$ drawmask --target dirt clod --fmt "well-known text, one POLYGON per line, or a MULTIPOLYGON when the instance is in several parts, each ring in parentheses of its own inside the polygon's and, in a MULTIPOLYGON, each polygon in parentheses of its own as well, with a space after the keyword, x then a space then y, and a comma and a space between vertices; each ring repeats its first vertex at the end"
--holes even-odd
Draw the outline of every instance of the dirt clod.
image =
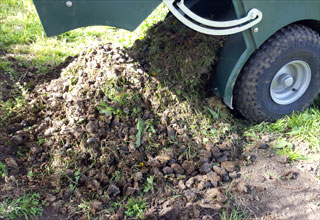
POLYGON ((184 174, 184 170, 179 164, 175 163, 171 165, 171 167, 174 171, 176 174, 184 174))
POLYGON ((277 156, 275 157, 278 162, 283 164, 287 163, 289 158, 287 157, 289 156, 277 156))
POLYGON ((217 166, 213 166, 213 171, 215 171, 218 175, 223 176, 224 176, 228 173, 227 172, 225 168, 222 168, 217 166))
POLYGON ((193 173, 196 168, 195 164, 193 162, 189 161, 184 161, 184 164, 183 162, 182 166, 187 173, 188 175, 189 173, 189 175, 193 173))
POLYGON ((192 190, 186 190, 185 192, 184 190, 184 195, 186 198, 188 202, 194 202, 197 198, 197 194, 192 190))
POLYGON ((99 211, 103 209, 103 205, 102 202, 95 200, 91 202, 91 206, 95 211, 99 211))
POLYGON ((248 192, 248 188, 245 184, 244 182, 239 182, 237 186, 238 191, 241 193, 247 193, 248 192))
POLYGON ((170 167, 167 167, 163 168, 163 170, 164 174, 168 175, 173 173, 175 171, 170 167))
POLYGON ((225 161, 221 162, 221 168, 222 168, 228 171, 229 172, 233 172, 235 169, 235 163, 232 161, 225 161))
POLYGON ((212 168, 212 165, 211 164, 206 162, 207 163, 202 164, 199 170, 201 173, 206 174, 210 172, 212 168))
POLYGON ((107 191, 109 195, 114 196, 118 195, 120 193, 120 189, 116 186, 111 184, 108 188, 107 191))
POLYGON ((18 168, 18 163, 16 161, 13 157, 9 157, 5 159, 5 161, 8 167, 13 168, 18 168))
POLYGON ((267 144, 263 143, 264 144, 260 144, 259 149, 268 149, 271 147, 267 144))

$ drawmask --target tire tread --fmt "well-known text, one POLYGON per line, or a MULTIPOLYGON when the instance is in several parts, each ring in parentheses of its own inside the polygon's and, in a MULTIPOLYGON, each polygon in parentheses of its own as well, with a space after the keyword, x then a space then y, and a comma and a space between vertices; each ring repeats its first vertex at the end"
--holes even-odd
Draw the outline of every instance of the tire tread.
MULTIPOLYGON (((281 55, 284 51, 288 49, 291 43, 299 42, 300 45, 311 42, 320 48, 320 38, 319 34, 310 28, 303 25, 294 24, 281 29, 266 41, 254 55, 252 56, 244 67, 236 83, 234 91, 234 104, 236 109, 247 119, 258 122, 265 121, 273 121, 276 119, 271 116, 266 114, 262 109, 262 107, 257 99, 258 79, 264 72, 275 60, 277 56, 281 55)), ((305 103, 303 110, 310 106, 320 91, 320 87, 317 94, 307 103, 305 103)))

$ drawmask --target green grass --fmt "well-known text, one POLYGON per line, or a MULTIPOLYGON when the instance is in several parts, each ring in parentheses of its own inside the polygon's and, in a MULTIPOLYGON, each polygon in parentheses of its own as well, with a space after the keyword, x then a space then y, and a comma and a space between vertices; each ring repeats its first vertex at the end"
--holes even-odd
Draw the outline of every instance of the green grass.
POLYGON ((2 163, 0 161, 0 178, 5 178, 3 177, 7 176, 7 171, 6 166, 2 163))
POLYGON ((246 212, 239 209, 233 209, 230 212, 230 213, 225 212, 227 211, 223 211, 221 216, 221 220, 248 220, 250 219, 250 215, 246 213, 246 212))
MULTIPOLYGON (((31 0, 1 0, 0 5, 0 48, 5 48, 22 66, 31 67, 29 66, 38 67, 38 73, 49 73, 49 67, 59 65, 66 57, 76 55, 86 47, 92 44, 99 44, 109 42, 128 46, 132 45, 135 40, 143 38, 145 33, 148 28, 165 17, 167 12, 163 4, 151 14, 149 18, 139 26, 135 32, 130 32, 125 30, 109 27, 103 27, 99 26, 82 28, 70 31, 55 37, 47 38, 44 32, 34 6, 31 0)), ((1 57, 0 64, 0 70, 3 70, 15 78, 19 77, 18 73, 13 69, 10 61, 5 57, 1 57)))
POLYGON ((91 220, 89 219, 91 219, 91 207, 89 203, 90 202, 82 201, 79 205, 78 207, 81 211, 82 213, 86 213, 87 217, 87 219, 91 220))
POLYGON ((7 219, 13 219, 19 217, 23 217, 26 219, 33 219, 36 217, 41 216, 43 212, 43 208, 42 207, 43 205, 40 199, 40 195, 36 193, 32 194, 26 194, 21 197, 17 199, 7 199, 1 202, 0 203, 0 218, 7 219))
POLYGON ((150 192, 154 193, 154 180, 155 176, 154 175, 149 177, 148 176, 147 180, 146 184, 145 184, 143 192, 148 193, 146 192, 152 191, 150 192))
POLYGON ((314 160, 319 160, 320 158, 319 154, 320 150, 320 140, 319 136, 320 130, 320 110, 316 100, 315 105, 300 113, 294 113, 291 115, 278 120, 272 123, 264 122, 255 125, 249 124, 242 128, 244 132, 244 136, 249 140, 249 143, 254 144, 261 141, 263 137, 268 136, 274 140, 272 147, 276 150, 276 154, 288 156, 291 161, 311 159, 314 160))
POLYGON ((273 147, 275 150, 276 148, 276 153, 279 155, 287 156, 289 161, 291 162, 299 160, 306 160, 307 158, 307 157, 301 154, 299 154, 296 150, 295 152, 294 145, 290 142, 289 142, 284 138, 279 138, 276 143, 273 147))
POLYGON ((129 200, 126 206, 124 207, 126 208, 125 215, 129 217, 137 217, 141 219, 143 218, 144 211, 146 210, 146 202, 142 200, 136 199, 129 199, 129 200))
POLYGON ((0 126, 6 125, 6 124, 10 122, 10 119, 14 117, 19 116, 22 110, 26 103, 23 94, 17 94, 17 95, 14 99, 12 98, 5 102, 0 99, 0 126))
POLYGON ((279 120, 279 123, 283 124, 283 128, 284 127, 286 131, 286 135, 288 135, 291 139, 299 141, 306 141, 315 149, 320 150, 320 141, 319 137, 320 131, 320 111, 318 108, 314 108, 299 114, 294 114, 286 119, 279 120))
POLYGON ((222 213, 220 215, 220 219, 223 220, 247 220, 251 219, 251 214, 244 208, 237 206, 233 205, 232 198, 231 188, 233 187, 230 185, 232 184, 228 185, 226 189, 225 194, 228 199, 226 204, 228 208, 227 209, 223 209, 222 213))
POLYGON ((278 120, 274 123, 262 123, 257 125, 253 127, 255 131, 261 132, 277 133, 287 137, 291 140, 294 140, 302 142, 305 141, 312 147, 315 149, 320 150, 320 140, 318 136, 320 129, 320 111, 318 107, 314 105, 313 107, 301 113, 295 113, 291 115, 278 120))

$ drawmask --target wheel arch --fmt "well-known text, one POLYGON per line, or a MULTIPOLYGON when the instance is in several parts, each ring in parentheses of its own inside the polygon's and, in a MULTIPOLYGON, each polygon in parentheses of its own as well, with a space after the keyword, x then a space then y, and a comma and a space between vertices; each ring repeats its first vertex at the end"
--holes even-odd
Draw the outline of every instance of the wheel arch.
POLYGON ((237 35, 235 35, 227 39, 225 46, 222 50, 220 54, 219 63, 215 66, 215 70, 216 74, 212 77, 211 84, 211 88, 214 88, 217 93, 222 96, 225 104, 232 108, 233 108, 233 99, 234 87, 241 72, 246 64, 259 48, 262 45, 272 36, 280 30, 286 27, 294 24, 298 24, 306 26, 312 29, 320 34, 320 20, 307 19, 293 22, 283 26, 278 30, 274 33, 269 36, 258 46, 253 38, 253 31, 249 30, 237 35), (231 52, 231 50, 236 59, 234 56, 232 61, 227 58, 231 52), (229 62, 234 62, 233 67, 229 62), (237 53, 237 51, 242 51, 242 53, 237 53))
POLYGON ((312 29, 318 33, 320 34, 320 20, 319 20, 305 19, 307 20, 302 20, 297 22, 291 23, 294 24, 300 24, 308 27, 312 29))

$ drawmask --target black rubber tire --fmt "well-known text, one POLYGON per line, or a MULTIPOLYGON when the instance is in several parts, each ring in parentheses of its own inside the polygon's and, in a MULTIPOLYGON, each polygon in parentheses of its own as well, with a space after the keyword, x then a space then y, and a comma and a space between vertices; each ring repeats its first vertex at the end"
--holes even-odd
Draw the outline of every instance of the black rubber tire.
POLYGON ((265 121, 274 121, 293 112, 303 111, 313 103, 320 91, 320 37, 318 33, 308 27, 301 25, 290 25, 280 30, 267 40, 251 57, 244 67, 236 83, 234 91, 234 106, 244 117, 250 120, 258 122, 265 121), (280 105, 273 101, 270 92, 270 86, 274 76, 283 65, 295 60, 302 60, 307 62, 311 69, 311 82, 306 92, 296 101, 287 105, 280 105))

